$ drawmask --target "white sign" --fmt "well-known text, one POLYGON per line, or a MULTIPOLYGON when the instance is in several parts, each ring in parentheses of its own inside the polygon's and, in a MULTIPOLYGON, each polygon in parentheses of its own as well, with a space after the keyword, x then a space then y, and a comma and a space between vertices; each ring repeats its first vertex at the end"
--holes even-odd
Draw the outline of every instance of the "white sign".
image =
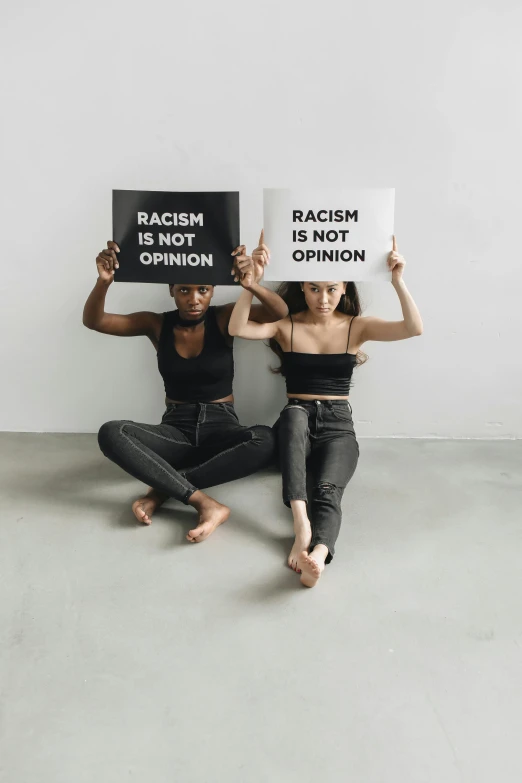
POLYGON ((392 250, 395 192, 394 188, 342 188, 344 189, 309 190, 264 189, 264 225, 265 243, 271 251, 270 263, 265 269, 265 280, 270 281, 319 281, 340 280, 347 281, 390 280, 390 273, 386 264, 388 254, 392 250))

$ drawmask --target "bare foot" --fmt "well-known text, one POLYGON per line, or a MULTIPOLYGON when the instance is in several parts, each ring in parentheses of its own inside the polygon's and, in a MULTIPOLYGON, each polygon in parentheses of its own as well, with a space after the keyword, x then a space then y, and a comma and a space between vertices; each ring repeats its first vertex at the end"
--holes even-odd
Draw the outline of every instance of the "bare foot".
POLYGON ((138 521, 149 526, 152 520, 152 516, 158 507, 159 508, 168 497, 150 488, 146 495, 136 500, 132 506, 132 510, 138 521))
POLYGON ((298 573, 302 573, 298 563, 299 556, 304 549, 308 552, 311 541, 311 524, 308 518, 306 502, 300 500, 291 500, 290 503, 293 516, 293 521, 295 536, 295 540, 288 558, 288 566, 298 573))
POLYGON ((187 534, 187 540, 193 543, 198 543, 209 537, 215 530, 219 526, 227 520, 230 514, 230 509, 226 506, 220 503, 198 491, 196 494, 201 497, 194 499, 194 494, 189 500, 190 505, 193 505, 199 512, 198 526, 192 530, 187 534))
POLYGON ((316 585, 325 567, 324 562, 319 562, 311 555, 309 555, 307 551, 302 551, 298 559, 298 563, 302 573, 300 581, 304 586, 311 587, 316 585))
POLYGON ((296 535, 294 543, 288 558, 288 566, 297 573, 301 573, 301 569, 298 563, 299 557, 303 550, 308 551, 311 541, 311 527, 308 520, 298 523, 294 522, 294 528, 296 535))

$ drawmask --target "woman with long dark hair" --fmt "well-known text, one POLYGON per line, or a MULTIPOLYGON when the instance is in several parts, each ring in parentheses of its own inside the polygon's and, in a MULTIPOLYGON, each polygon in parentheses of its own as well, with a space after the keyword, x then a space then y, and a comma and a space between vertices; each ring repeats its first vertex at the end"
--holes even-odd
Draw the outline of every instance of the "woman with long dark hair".
POLYGON ((341 523, 341 497, 357 466, 359 451, 353 424, 349 393, 353 369, 367 358, 360 349, 368 341, 392 341, 405 339, 422 333, 422 321, 417 308, 403 281, 404 259, 398 252, 395 238, 388 259, 388 267, 402 308, 403 320, 392 322, 372 317, 362 317, 358 292, 354 282, 288 282, 281 285, 277 292, 290 311, 288 316, 276 322, 260 324, 248 319, 253 295, 259 296, 260 271, 269 258, 269 249, 262 243, 253 254, 254 263, 241 280, 244 290, 236 303, 229 324, 229 334, 255 340, 269 339, 270 345, 281 360, 280 372, 285 377, 288 401, 277 422, 284 503, 292 509, 295 541, 288 559, 289 566, 301 576, 301 582, 310 588, 317 583, 326 563, 331 562, 341 523))
MULTIPOLYGON (((233 341, 228 332, 228 324, 234 304, 211 306, 214 286, 174 284, 169 287, 177 309, 165 313, 143 312, 122 315, 105 312, 105 298, 119 264, 117 243, 110 241, 97 257, 98 280, 84 307, 83 324, 89 328, 105 334, 125 337, 146 336, 156 350, 159 370, 165 384, 166 408, 160 424, 144 424, 126 420, 115 420, 103 424, 98 435, 99 446, 104 454, 128 473, 150 487, 148 493, 134 502, 133 511, 139 522, 150 524, 153 513, 169 496, 195 508, 198 514, 198 524, 186 535, 189 542, 202 542, 229 517, 230 509, 204 493, 201 489, 247 476, 269 465, 274 458, 275 444, 272 428, 265 426, 242 427, 235 412, 232 385, 234 372, 233 341)), ((261 303, 254 308, 252 318, 261 322, 281 319, 289 309, 275 293, 264 288, 257 292, 261 303)), ((253 259, 245 255, 245 246, 233 250, 235 280, 250 268, 253 259)))

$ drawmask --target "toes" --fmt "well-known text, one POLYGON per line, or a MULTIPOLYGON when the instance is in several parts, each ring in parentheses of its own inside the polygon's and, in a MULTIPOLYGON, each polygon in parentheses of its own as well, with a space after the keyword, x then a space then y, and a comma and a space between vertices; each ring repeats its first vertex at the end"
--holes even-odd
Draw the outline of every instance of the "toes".
POLYGON ((204 540, 208 536, 205 533, 204 526, 201 526, 191 531, 190 530, 187 536, 187 540, 191 541, 193 543, 198 543, 204 540))

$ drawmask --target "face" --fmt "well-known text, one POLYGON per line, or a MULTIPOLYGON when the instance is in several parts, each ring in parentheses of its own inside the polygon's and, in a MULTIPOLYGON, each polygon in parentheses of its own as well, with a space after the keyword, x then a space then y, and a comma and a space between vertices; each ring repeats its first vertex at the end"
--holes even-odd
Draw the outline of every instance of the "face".
POLYGON ((321 282, 317 283, 311 282, 303 282, 302 287, 308 307, 316 316, 327 316, 334 312, 338 305, 342 295, 345 293, 346 285, 344 282, 321 282))
POLYGON ((191 285, 175 284, 170 286, 170 294, 174 299, 181 317, 186 320, 192 319, 196 320, 202 316, 208 308, 215 289, 212 285, 191 285))

